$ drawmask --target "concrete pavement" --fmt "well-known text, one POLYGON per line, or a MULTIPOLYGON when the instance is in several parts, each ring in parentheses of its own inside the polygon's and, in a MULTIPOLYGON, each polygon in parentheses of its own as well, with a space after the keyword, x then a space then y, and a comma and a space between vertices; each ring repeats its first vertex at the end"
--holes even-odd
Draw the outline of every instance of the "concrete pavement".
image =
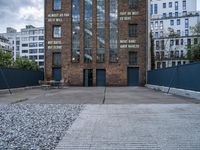
POLYGON ((11 95, 7 94, 0 94, 0 104, 18 103, 29 104, 103 104, 101 103, 110 104, 175 104, 196 103, 200 103, 200 101, 198 100, 182 97, 171 95, 167 95, 162 92, 156 91, 143 87, 107 87, 106 89, 103 87, 93 87, 89 88, 81 87, 69 87, 62 89, 56 89, 44 90, 39 88, 35 89, 24 90, 15 92, 11 95))
POLYGON ((144 104, 140 105, 130 104, 128 105, 87 105, 85 109, 67 132, 65 136, 57 146, 56 150, 70 150, 74 149, 76 150, 80 149, 81 150, 85 149, 90 150, 125 150, 129 149, 134 150, 194 150, 200 150, 200 105, 188 104, 144 104))

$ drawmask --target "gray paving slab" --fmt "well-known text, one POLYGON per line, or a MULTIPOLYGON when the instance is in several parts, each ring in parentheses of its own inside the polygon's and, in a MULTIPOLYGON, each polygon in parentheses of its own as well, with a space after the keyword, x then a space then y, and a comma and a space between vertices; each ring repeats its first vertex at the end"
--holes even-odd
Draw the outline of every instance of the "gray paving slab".
POLYGON ((178 150, 200 150, 200 105, 190 104, 139 104, 130 104, 128 105, 88 105, 82 112, 78 118, 71 127, 65 134, 65 137, 61 140, 56 149, 57 150, 87 149, 102 150, 117 150, 121 149, 125 150, 129 149, 134 150, 178 150))
POLYGON ((142 87, 106 87, 106 91, 104 94, 105 88, 103 87, 92 87, 88 88, 82 87, 70 87, 62 89, 56 89, 44 90, 40 88, 36 89, 30 89, 26 90, 16 91, 11 95, 7 94, 0 94, 0 104, 20 103, 27 104, 102 104, 105 96, 105 104, 171 104, 200 103, 200 101, 193 99, 171 95, 166 95, 165 93, 157 91, 142 87))

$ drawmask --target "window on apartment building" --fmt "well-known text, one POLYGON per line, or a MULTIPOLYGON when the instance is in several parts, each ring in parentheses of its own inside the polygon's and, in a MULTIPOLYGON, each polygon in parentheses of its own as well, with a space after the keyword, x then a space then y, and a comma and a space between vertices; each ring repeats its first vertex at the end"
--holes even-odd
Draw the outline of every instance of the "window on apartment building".
POLYGON ((153 4, 151 4, 150 9, 150 14, 152 17, 153 13, 153 4))
POLYGON ((132 65, 137 65, 137 60, 138 62, 137 57, 137 52, 129 52, 129 64, 132 65))
POLYGON ((44 42, 40 42, 39 45, 39 47, 44 47, 44 42))
POLYGON ((39 59, 44 59, 44 55, 39 55, 39 59))
POLYGON ((161 59, 164 59, 165 54, 164 51, 161 51, 161 59))
POLYGON ((160 59, 160 53, 158 52, 156 52, 156 59, 160 59))
POLYGON ((179 16, 178 12, 175 12, 175 17, 178 17, 179 16))
POLYGON ((155 29, 154 28, 154 24, 155 23, 151 22, 151 30, 155 29))
POLYGON ((37 53, 37 49, 30 49, 29 52, 31 54, 37 53))
POLYGON ((160 29, 163 29, 163 21, 160 21, 160 29))
POLYGON ((178 58, 179 58, 179 51, 175 51, 175 57, 178 58))
POLYGON ((169 8, 172 8, 172 2, 169 2, 169 8))
POLYGON ((177 25, 180 25, 180 19, 177 19, 177 25))
POLYGON ((157 4, 154 4, 154 14, 157 14, 158 12, 158 8, 157 4))
POLYGON ((179 39, 176 39, 176 45, 179 45, 179 39))
POLYGON ((187 39, 187 44, 190 48, 191 44, 191 39, 187 39))
POLYGON ((170 46, 174 46, 174 40, 170 40, 170 46))
POLYGON ((177 35, 180 36, 181 36, 181 31, 179 30, 177 30, 177 35))
POLYGON ((61 26, 60 25, 58 26, 53 26, 53 38, 61 38, 61 26))
POLYGON ((176 66, 176 62, 173 61, 172 63, 172 67, 175 67, 176 66))
POLYGON ((166 18, 167 17, 166 13, 163 13, 163 18, 166 18))
POLYGON ((38 45, 38 43, 29 43, 29 47, 37 47, 38 45))
POLYGON ((185 44, 184 43, 184 40, 182 38, 181 40, 181 45, 185 44))
POLYGON ((155 32, 155 38, 158 38, 158 32, 155 32))
POLYGON ((189 28, 189 20, 187 19, 185 19, 185 28, 189 28))
POLYGON ((181 58, 185 57, 184 56, 183 50, 181 50, 181 58))
POLYGON ((183 16, 186 16, 187 15, 187 11, 183 11, 183 16))
POLYGON ((170 51, 170 58, 173 58, 174 56, 174 51, 170 51))
POLYGON ((169 14, 169 17, 173 17, 173 15, 171 11, 169 14))
POLYGON ((156 41, 156 50, 159 50, 160 48, 160 42, 158 41, 156 41))
POLYGON ((160 31, 160 37, 163 37, 164 36, 163 31, 160 31))
POLYGON ((160 69, 161 67, 161 62, 157 62, 157 69, 160 69))
POLYGON ((162 62, 162 68, 166 68, 166 62, 162 62))
POLYGON ((53 3, 53 10, 61 10, 61 0, 54 0, 53 3))
POLYGON ((166 3, 163 3, 163 8, 166 8, 166 3))
POLYGON ((28 53, 28 50, 22 50, 22 53, 28 53))
POLYGON ((44 53, 44 49, 39 49, 39 53, 44 53))
POLYGON ((156 21, 155 24, 155 30, 159 29, 158 28, 158 21, 156 21))
POLYGON ((28 47, 28 44, 22 44, 22 47, 28 47))
POLYGON ((189 34, 189 30, 187 28, 185 31, 185 36, 188 36, 189 34))
POLYGON ((137 35, 137 24, 129 24, 129 37, 136 37, 137 35))
POLYGON ((170 20, 170 25, 173 26, 174 24, 174 20, 170 20))
POLYGON ((29 56, 29 59, 33 60, 37 60, 37 55, 32 55, 34 56, 29 56))
POLYGON ((44 40, 44 36, 39 36, 39 40, 44 40))
POLYGON ((175 4, 175 10, 178 10, 178 1, 176 1, 175 4))
POLYGON ((195 45, 198 44, 198 38, 194 38, 194 43, 195 45))
POLYGON ((54 53, 53 54, 53 66, 56 67, 61 67, 61 53, 60 52, 56 52, 54 53))
POLYGON ((186 10, 186 0, 183 0, 183 10, 186 10))
POLYGON ((181 65, 181 61, 178 61, 178 65, 181 65))
POLYGON ((164 50, 165 48, 165 44, 164 40, 161 40, 161 49, 164 50))
POLYGON ((132 9, 137 9, 138 8, 138 4, 139 0, 128 0, 129 8, 132 9))

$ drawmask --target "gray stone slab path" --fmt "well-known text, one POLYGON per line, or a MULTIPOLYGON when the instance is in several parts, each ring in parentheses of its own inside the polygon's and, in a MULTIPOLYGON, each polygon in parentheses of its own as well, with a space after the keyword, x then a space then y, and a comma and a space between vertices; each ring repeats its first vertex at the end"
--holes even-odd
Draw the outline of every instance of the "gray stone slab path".
POLYGON ((147 104, 149 105, 141 104, 130 104, 128 105, 87 105, 78 118, 71 127, 66 133, 65 137, 61 140, 56 149, 57 150, 70 150, 74 149, 79 150, 88 149, 97 150, 126 150, 124 149, 139 150, 200 150, 200 105, 190 104, 147 104))

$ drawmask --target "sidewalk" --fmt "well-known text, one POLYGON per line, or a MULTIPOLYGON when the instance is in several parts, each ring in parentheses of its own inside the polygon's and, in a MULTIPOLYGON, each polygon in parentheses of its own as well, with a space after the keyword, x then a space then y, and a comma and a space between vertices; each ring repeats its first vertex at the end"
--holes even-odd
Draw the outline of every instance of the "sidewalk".
POLYGON ((65 137, 61 140, 56 149, 56 150, 81 149, 91 149, 98 150, 107 149, 111 150, 118 149, 133 149, 160 150, 185 149, 200 150, 200 125, 200 105, 190 104, 175 104, 171 105, 153 104, 144 105, 146 104, 137 105, 131 104, 129 105, 87 105, 86 107, 72 126, 66 133, 65 137))

